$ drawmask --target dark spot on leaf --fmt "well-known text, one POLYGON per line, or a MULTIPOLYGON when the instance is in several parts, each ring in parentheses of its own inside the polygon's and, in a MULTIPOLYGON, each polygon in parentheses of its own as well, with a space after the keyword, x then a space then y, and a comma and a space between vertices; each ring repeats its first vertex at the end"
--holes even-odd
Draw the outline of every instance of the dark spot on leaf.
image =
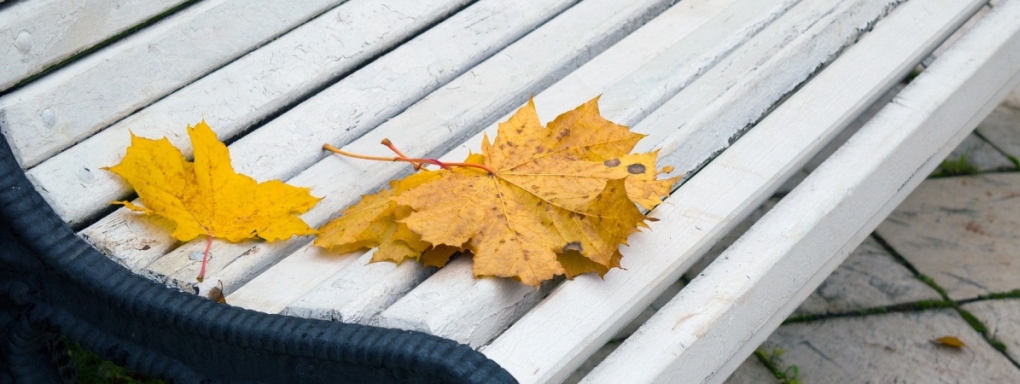
POLYGON ((583 252, 583 248, 579 241, 573 241, 575 242, 570 242, 563 246, 563 252, 572 251, 583 252))
POLYGON ((604 165, 608 167, 614 167, 618 166, 622 162, 617 158, 613 158, 615 159, 611 159, 604 161, 604 165))
POLYGON ((557 137, 557 140, 561 140, 570 134, 570 130, 569 129, 565 129, 561 131, 560 131, 557 137))
POLYGON ((627 167, 628 172, 632 174, 641 174, 645 173, 646 169, 645 165, 638 163, 634 163, 636 164, 632 164, 627 167))

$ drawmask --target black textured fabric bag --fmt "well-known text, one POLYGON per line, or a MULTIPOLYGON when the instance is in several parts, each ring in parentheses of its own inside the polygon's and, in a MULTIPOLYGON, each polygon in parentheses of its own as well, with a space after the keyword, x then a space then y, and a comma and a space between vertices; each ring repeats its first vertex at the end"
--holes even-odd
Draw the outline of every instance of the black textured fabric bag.
POLYGON ((75 235, 44 201, 24 175, 4 137, 0 136, 0 285, 0 383, 19 383, 75 381, 60 335, 138 373, 177 382, 356 383, 404 382, 409 383, 510 383, 516 381, 504 369, 466 345, 424 333, 266 314, 221 304, 173 290, 134 274, 112 261, 75 235))

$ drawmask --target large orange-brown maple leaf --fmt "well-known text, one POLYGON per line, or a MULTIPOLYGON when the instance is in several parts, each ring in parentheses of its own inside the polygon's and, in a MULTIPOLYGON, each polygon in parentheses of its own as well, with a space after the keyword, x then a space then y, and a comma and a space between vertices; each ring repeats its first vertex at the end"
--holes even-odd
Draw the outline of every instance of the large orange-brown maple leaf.
POLYGON ((476 166, 420 173, 404 180, 404 184, 365 198, 338 219, 325 226, 317 244, 342 250, 363 245, 379 245, 381 252, 388 240, 376 232, 365 232, 377 220, 388 221, 417 235, 418 247, 404 254, 430 255, 429 263, 437 263, 425 249, 462 249, 474 253, 474 275, 511 277, 534 287, 558 274, 570 277, 587 272, 606 273, 610 268, 619 266, 619 247, 646 219, 634 203, 650 209, 660 202, 677 179, 656 180, 655 153, 628 154, 643 136, 602 118, 598 111, 597 98, 558 117, 545 128, 540 124, 532 101, 499 126, 495 141, 483 140, 482 153, 469 156, 465 163, 476 166), (374 206, 376 211, 364 210, 374 206))

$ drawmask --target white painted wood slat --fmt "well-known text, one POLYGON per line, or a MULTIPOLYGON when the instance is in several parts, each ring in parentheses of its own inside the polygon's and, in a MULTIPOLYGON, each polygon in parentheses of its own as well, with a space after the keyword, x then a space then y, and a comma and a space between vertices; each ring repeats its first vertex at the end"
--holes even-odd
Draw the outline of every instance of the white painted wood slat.
POLYGON ((271 0, 232 1, 212 0, 198 3, 132 35, 0 98, 0 123, 16 157, 24 168, 30 167, 222 65, 246 53, 343 1, 339 0, 296 0, 284 2, 271 0))
MULTIPOLYGON (((703 36, 704 25, 712 21, 729 20, 728 26, 735 35, 748 37, 757 29, 742 31, 738 27, 743 19, 728 13, 746 7, 750 0, 731 5, 733 1, 710 1, 696 0, 676 5, 603 53, 535 97, 539 115, 547 120, 564 110, 575 107, 636 71, 644 64, 667 51, 673 52, 672 62, 681 69, 699 73, 712 65, 742 40, 714 46, 702 46, 703 43, 721 43, 721 36, 703 36)), ((299 272, 279 264, 238 291, 232 299, 234 304, 261 311, 274 312, 280 309, 267 305, 257 298, 268 295, 285 296, 292 302, 304 294, 299 303, 289 303, 284 313, 312 318, 334 318, 352 322, 366 322, 432 273, 432 269, 424 269, 416 263, 408 263, 398 266, 388 263, 368 263, 366 259, 347 266, 316 289, 309 293, 288 289, 281 289, 273 283, 277 276, 288 276, 299 272), (381 295, 377 292, 393 292, 389 295, 381 295)), ((762 13, 757 15, 746 14, 744 18, 769 20, 769 13, 763 9, 786 9, 781 5, 759 4, 762 9, 749 8, 762 13)), ((463 158, 475 143, 471 142, 446 155, 446 159, 463 158)), ((486 129, 491 136, 495 128, 494 124, 486 129)), ((504 121, 509 116, 504 116, 498 121, 504 121)))
POLYGON ((805 298, 834 270, 867 234, 871 232, 1010 91, 1020 83, 1020 1, 1004 0, 905 88, 902 93, 766 215, 714 263, 640 329, 587 377, 584 382, 670 382, 679 375, 703 382, 721 382, 805 298))
MULTIPOLYGON (((348 76, 230 145, 232 160, 236 170, 260 181, 290 178, 327 155, 320 147, 327 142, 340 146, 351 141, 390 118, 435 89, 461 74, 572 4, 574 0, 531 0, 512 3, 489 0, 474 4, 348 76)), ((174 248, 176 242, 168 237, 163 226, 126 209, 120 209, 82 231, 82 235, 120 263, 136 271, 147 266, 174 248)), ((427 19, 427 14, 412 11, 436 10, 432 7, 419 8, 426 2, 410 1, 383 5, 376 1, 359 2, 357 6, 399 18, 410 15, 415 19, 427 19)), ((128 144, 128 131, 134 125, 125 125, 88 143, 109 150, 108 145, 117 145, 115 152, 121 153, 128 144)), ((342 6, 336 15, 326 15, 342 20, 341 25, 352 23, 351 29, 380 24, 381 34, 367 37, 372 41, 381 39, 387 27, 373 18, 358 22, 351 18, 361 12, 349 13, 342 6)), ((190 149, 190 143, 180 125, 154 127, 153 137, 168 135, 179 146, 190 149)), ((287 48, 304 45, 299 34, 296 40, 280 39, 282 47, 271 44, 263 48, 272 57, 276 54, 289 55, 287 48)), ((163 267, 154 267, 158 274, 171 275, 189 262, 183 259, 165 258, 163 267)), ((197 92, 201 94, 210 88, 229 88, 234 68, 229 65, 226 78, 208 86, 198 86, 197 92)), ((117 177, 108 175, 101 191, 127 189, 117 177)), ((230 135, 244 128, 226 122, 212 127, 222 135, 230 135)), ((228 253, 226 247, 213 247, 214 256, 212 268, 224 265, 228 258, 218 256, 228 253)), ((185 97, 176 101, 168 109, 201 107, 185 97)), ((162 110, 143 114, 144 121, 167 119, 162 110)), ((118 196, 114 194, 96 199, 84 196, 79 198, 92 204, 104 204, 104 200, 118 196)), ((285 66, 267 71, 288 78, 285 66)), ((47 167, 47 172, 60 174, 60 167, 47 167)), ((242 65, 238 76, 247 76, 247 65, 242 65)), ((365 43, 356 41, 352 45, 356 52, 365 43)), ((234 116, 233 108, 226 108, 226 118, 234 116)), ((89 150, 80 156, 93 156, 89 150)))
POLYGON ((507 369, 521 382, 554 382, 563 379, 587 357, 601 346, 681 274, 689 265, 742 217, 756 207, 842 128, 893 84, 981 5, 980 1, 941 0, 928 2, 909 2, 898 8, 858 42, 674 193, 667 201, 651 213, 662 220, 651 224, 651 230, 632 236, 631 245, 623 252, 634 256, 623 258, 623 270, 613 270, 601 282, 597 277, 583 276, 560 285, 549 296, 481 351, 507 369))
MULTIPOLYGON (((325 86, 465 5, 468 0, 388 1, 354 0, 332 9, 253 52, 209 74, 30 169, 26 173, 57 213, 72 226, 81 223, 108 207, 109 201, 125 198, 133 189, 119 177, 100 168, 119 163, 130 143, 130 134, 151 138, 166 137, 187 156, 191 156, 191 146, 183 127, 205 120, 222 140, 231 138, 321 87, 325 86)), ((458 39, 465 49, 458 54, 426 60, 422 55, 398 70, 412 74, 402 77, 399 85, 392 86, 392 90, 404 93, 404 99, 374 99, 392 108, 407 106, 445 77, 428 75, 425 68, 441 69, 447 79, 465 70, 485 56, 487 50, 468 47, 505 45, 522 30, 537 22, 525 12, 517 21, 491 31, 458 39), (506 31, 515 31, 501 40, 493 37, 506 35, 506 31)), ((247 170, 259 168, 255 176, 261 180, 290 177, 319 158, 321 152, 313 145, 302 151, 278 143, 277 151, 292 151, 292 155, 282 160, 262 155, 256 167, 249 166, 255 159, 234 157, 234 163, 247 170)), ((365 70, 357 77, 368 78, 395 73, 365 70)), ((549 7, 535 7, 529 14, 543 16, 549 7)), ((329 129, 316 126, 315 130, 325 135, 329 129)), ((335 140, 332 133, 321 140, 335 140)), ((403 53, 405 61, 414 54, 403 53)), ((330 126, 340 125, 342 121, 333 121, 330 126)))
MULTIPOLYGON (((676 116, 666 123, 661 119, 652 124, 638 123, 634 130, 648 135, 646 147, 662 146, 660 166, 679 166, 675 152, 677 147, 661 141, 679 127, 697 132, 706 132, 731 137, 748 125, 849 43, 853 42, 861 30, 885 13, 888 3, 861 1, 806 0, 799 3, 673 98, 701 105, 712 103, 716 108, 704 108, 693 116, 676 116), (721 111, 730 111, 727 116, 717 116, 721 111)), ((386 326, 426 331, 476 346, 482 345, 508 326, 509 322, 495 323, 491 318, 499 318, 508 310, 527 303, 515 303, 511 300, 533 290, 510 281, 482 280, 473 285, 479 289, 443 289, 442 286, 457 286, 450 279, 472 280, 470 265, 447 267, 380 314, 379 324, 386 326), (501 290, 493 290, 487 285, 503 285, 501 290), (443 311, 427 311, 434 306, 442 307, 443 311), (522 291, 518 296, 510 293, 518 290, 522 291), (477 324, 489 324, 481 329, 477 324)), ((624 88, 623 95, 639 94, 642 85, 647 89, 661 86, 657 76, 649 76, 653 81, 625 81, 608 89, 604 98, 612 100, 617 89, 624 88)), ((690 156, 703 156, 692 161, 696 164, 707 161, 711 155, 723 149, 729 142, 708 143, 690 156)), ((621 116, 641 116, 633 112, 646 108, 640 103, 631 103, 633 97, 622 97, 624 102, 607 102, 607 104, 624 106, 631 110, 619 109, 621 116)), ((649 64, 651 74, 672 60, 657 60, 649 64)), ((750 12, 745 4, 738 12, 750 12)), ((622 124, 634 123, 623 118, 622 124)), ((680 76, 686 71, 675 71, 680 76)), ((617 115, 609 114, 611 120, 617 115)))
MULTIPOLYGON (((407 155, 432 157, 446 151, 526 99, 528 94, 539 91, 576 68, 662 11, 671 3, 667 0, 646 0, 621 3, 613 0, 583 1, 567 10, 504 50, 438 90, 400 114, 344 147, 351 152, 372 153, 380 150, 379 142, 384 138, 395 138, 407 155)), ((301 216, 310 225, 318 227, 343 208, 357 200, 360 194, 374 191, 391 179, 407 174, 412 170, 399 164, 349 160, 332 156, 324 159, 288 181, 294 185, 311 186, 313 195, 325 197, 315 207, 301 216)), ((246 242, 235 244, 215 242, 206 283, 222 282, 228 294, 310 240, 306 237, 272 243, 246 242)), ((183 245, 151 265, 156 274, 164 276, 167 283, 191 289, 200 263, 188 261, 188 254, 205 247, 197 241, 183 245)), ((234 144, 239 144, 258 134, 261 129, 234 144)), ((311 117, 330 112, 317 110, 311 117)))
POLYGON ((0 69, 0 92, 7 89, 28 77, 98 44, 186 2, 186 0, 125 0, 103 1, 71 0, 35 0, 16 3, 0 11, 0 69))
MULTIPOLYGON (((708 77, 722 72, 730 76, 721 84, 733 84, 758 77, 753 69, 763 67, 762 61, 778 52, 795 50, 809 53, 807 59, 798 62, 799 67, 783 62, 782 71, 792 76, 789 83, 758 95, 760 104, 771 105, 784 94, 783 87, 792 87, 808 76, 819 63, 841 47, 842 42, 828 46, 804 39, 793 47, 787 44, 813 26, 819 25, 819 15, 831 13, 840 2, 831 0, 806 0, 797 4, 784 13, 788 5, 777 4, 771 9, 773 17, 763 17, 771 12, 754 10, 755 6, 764 7, 769 3, 744 2, 735 5, 702 27, 705 35, 713 35, 715 39, 707 39, 699 34, 690 35, 690 40, 707 43, 708 47, 718 46, 716 39, 742 43, 717 64, 707 71, 699 68, 694 61, 677 60, 677 54, 691 54, 689 44, 679 44, 650 62, 633 74, 606 89, 603 113, 611 120, 630 126, 645 114, 674 94, 655 92, 665 84, 686 84, 697 78, 683 93, 687 92, 708 77), (783 15, 762 30, 760 25, 779 15, 783 15), (762 15, 761 19, 750 18, 746 15, 762 15), (643 96, 658 93, 660 98, 643 96), (749 28, 740 24, 745 23, 759 28, 749 28), (805 48, 806 43, 812 43, 813 48, 805 48)), ((535 290, 509 280, 482 279, 465 288, 457 280, 472 282, 471 264, 464 263, 448 266, 379 315, 378 323, 383 326, 423 331, 449 338, 477 347, 483 345, 517 318, 504 316, 506 312, 522 313, 534 299, 535 290), (435 307, 442 307, 443 311, 429 311, 435 307)), ((642 141, 658 142, 683 121, 673 121, 673 125, 659 125, 646 130, 639 123, 634 130, 649 136, 642 141)), ((698 97, 708 100, 724 99, 726 87, 720 87, 716 93, 700 93, 698 97)), ((478 135, 466 145, 472 147, 480 144, 482 136, 478 135)), ((454 153, 448 159, 463 157, 467 153, 454 153)), ((727 126, 711 126, 711 130, 725 130, 727 126)), ((495 127, 490 127, 489 137, 495 135, 495 127)), ((859 17, 867 17, 868 12, 858 12, 859 17)), ((745 126, 746 122, 731 128, 735 130, 745 126)), ((862 26, 872 20, 862 20, 862 26)), ((660 166, 674 165, 661 162, 660 166)))

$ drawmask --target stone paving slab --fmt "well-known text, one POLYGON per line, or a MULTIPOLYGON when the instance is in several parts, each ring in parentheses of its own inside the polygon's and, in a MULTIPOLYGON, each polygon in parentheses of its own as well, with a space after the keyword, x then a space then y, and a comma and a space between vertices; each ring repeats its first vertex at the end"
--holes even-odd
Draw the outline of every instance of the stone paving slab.
POLYGON ((847 258, 801 305, 793 314, 798 315, 809 315, 846 313, 868 308, 882 307, 925 300, 941 300, 941 296, 934 290, 916 278, 913 273, 893 258, 877 241, 869 237, 856 249, 847 258))
POLYGON ((761 347, 768 351, 778 348, 785 351, 781 359, 784 366, 797 365, 800 379, 808 383, 1020 383, 1020 370, 1003 355, 996 351, 953 310, 945 309, 908 313, 896 313, 850 318, 841 318, 781 326, 761 347), (945 336, 955 336, 965 343, 966 347, 958 349, 932 344, 931 340, 945 336))
MULTIPOLYGON (((982 172, 1009 171, 1016 170, 1016 167, 1008 157, 983 139, 972 133, 944 159, 947 162, 959 162, 963 161, 974 167, 973 171, 982 172)), ((944 173, 944 164, 936 168, 933 174, 939 175, 944 173)))
POLYGON ((1020 110, 1020 87, 1015 88, 1004 100, 1004 104, 1015 108, 1020 110))
POLYGON ((775 383, 779 382, 768 368, 760 362, 756 356, 752 355, 741 364, 738 368, 724 383, 727 384, 754 384, 775 383))
POLYGON ((960 307, 970 312, 985 324, 991 337, 1001 341, 1007 346, 1006 353, 1015 363, 1020 363, 1020 299, 1005 299, 1003 300, 988 300, 966 304, 960 307))
POLYGON ((1020 172, 925 180, 875 231, 921 273, 929 276, 955 300, 971 298, 984 294, 1010 291, 1020 287, 1020 193, 1020 172))
POLYGON ((990 115, 976 128, 976 132, 982 136, 1007 155, 1011 156, 1015 159, 1020 159, 1020 103, 1017 106, 1012 108, 1005 105, 1001 105, 992 111, 990 115))

